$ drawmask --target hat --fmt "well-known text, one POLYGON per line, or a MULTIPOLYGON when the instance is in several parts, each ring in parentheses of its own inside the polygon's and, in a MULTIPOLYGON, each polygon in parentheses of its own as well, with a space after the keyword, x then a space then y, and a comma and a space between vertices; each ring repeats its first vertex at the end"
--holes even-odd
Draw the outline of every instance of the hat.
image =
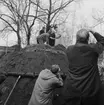
POLYGON ((52 64, 51 71, 51 72, 55 74, 56 73, 60 71, 60 69, 59 65, 55 65, 57 64, 53 65, 52 64))

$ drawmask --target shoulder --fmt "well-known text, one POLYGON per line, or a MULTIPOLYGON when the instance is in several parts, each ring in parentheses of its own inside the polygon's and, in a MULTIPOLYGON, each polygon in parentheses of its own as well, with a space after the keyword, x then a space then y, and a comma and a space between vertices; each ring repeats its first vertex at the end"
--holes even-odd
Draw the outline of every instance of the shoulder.
POLYGON ((68 51, 74 48, 75 45, 71 45, 67 47, 66 50, 67 51, 68 51))
POLYGON ((92 49, 95 45, 95 43, 90 43, 89 45, 88 43, 89 47, 92 47, 92 49))
POLYGON ((95 48, 96 50, 96 45, 98 45, 94 43, 90 43, 89 46, 90 48, 94 50, 95 48))
POLYGON ((45 70, 40 71, 39 75, 49 72, 49 70, 47 69, 43 69, 45 70))
POLYGON ((39 36, 41 37, 45 37, 49 35, 48 33, 44 33, 39 36))
POLYGON ((60 84, 60 83, 59 79, 55 76, 52 78, 51 79, 53 85, 56 84, 60 84))
POLYGON ((67 47, 67 49, 72 48, 76 45, 71 45, 67 47))

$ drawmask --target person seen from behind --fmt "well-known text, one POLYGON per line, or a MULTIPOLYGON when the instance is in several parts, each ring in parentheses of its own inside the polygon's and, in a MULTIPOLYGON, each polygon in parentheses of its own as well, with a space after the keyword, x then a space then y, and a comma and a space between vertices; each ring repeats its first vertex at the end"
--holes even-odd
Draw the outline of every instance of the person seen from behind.
POLYGON ((40 31, 39 30, 39 35, 43 34, 44 32, 45 34, 45 29, 44 25, 40 31))
POLYGON ((49 34, 48 33, 44 33, 42 34, 37 36, 37 44, 45 44, 46 42, 46 45, 49 41, 49 34))
POLYGON ((69 100, 67 105, 99 105, 98 96, 100 89, 101 85, 99 73, 98 68, 98 59, 99 55, 103 52, 104 46, 104 37, 102 36, 98 33, 91 30, 83 29, 82 29, 78 31, 76 35, 76 44, 74 45, 69 46, 66 51, 67 57, 68 57, 69 65, 69 78, 67 82, 66 88, 71 90, 71 88, 68 88, 68 83, 70 80, 71 85, 76 89, 79 91, 79 95, 76 96, 76 93, 71 93, 71 94, 67 92, 67 95, 70 95, 69 98, 68 96, 66 97, 67 99, 65 100, 69 100), (92 44, 88 44, 90 34, 94 36, 97 41, 97 42, 92 44), (70 104, 68 104, 68 103, 72 103, 70 104), (70 96, 71 96, 71 100, 70 97, 70 96), (72 98, 73 96, 73 100, 72 98))
POLYGON ((48 69, 42 70, 39 75, 37 79, 33 90, 32 95, 28 104, 29 105, 52 105, 52 101, 54 89, 59 88, 57 87, 62 87, 63 85, 63 81, 60 74, 60 69, 58 65, 52 65, 51 69, 50 70, 48 69))

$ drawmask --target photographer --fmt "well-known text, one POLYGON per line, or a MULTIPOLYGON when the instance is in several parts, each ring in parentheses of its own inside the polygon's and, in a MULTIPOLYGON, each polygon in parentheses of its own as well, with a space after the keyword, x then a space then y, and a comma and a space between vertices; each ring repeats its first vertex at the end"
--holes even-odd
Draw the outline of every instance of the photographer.
MULTIPOLYGON (((68 83, 70 80, 71 85, 79 91, 79 96, 77 96, 75 92, 71 94, 67 92, 67 94, 73 96, 73 99, 76 99, 75 97, 77 97, 77 99, 78 100, 70 100, 70 96, 68 100, 73 101, 68 103, 74 103, 68 105, 78 105, 78 103, 80 103, 79 105, 99 105, 98 100, 98 96, 100 89, 101 85, 100 78, 98 70, 98 59, 99 55, 103 52, 104 46, 104 37, 98 33, 91 30, 82 29, 78 31, 76 35, 76 44, 74 45, 69 46, 66 51, 69 63, 69 79, 68 83), (92 36, 93 35, 97 42, 98 43, 94 43, 90 44, 88 43, 90 34, 90 32, 92 36)), ((67 89, 71 90, 67 84, 67 89)))
POLYGON ((51 69, 50 70, 48 69, 42 70, 39 75, 36 81, 32 94, 31 98, 28 105, 52 105, 52 101, 54 89, 59 88, 57 87, 62 87, 63 85, 63 81, 60 74, 60 69, 58 65, 52 65, 51 69))

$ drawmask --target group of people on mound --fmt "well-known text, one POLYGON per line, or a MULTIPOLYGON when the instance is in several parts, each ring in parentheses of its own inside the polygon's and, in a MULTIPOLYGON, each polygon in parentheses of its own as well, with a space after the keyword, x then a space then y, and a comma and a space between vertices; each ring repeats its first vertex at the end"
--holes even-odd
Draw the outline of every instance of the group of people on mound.
POLYGON ((54 45, 55 47, 55 39, 59 39, 61 36, 61 35, 57 33, 57 28, 58 28, 56 24, 54 25, 49 26, 49 29, 46 33, 46 30, 44 26, 40 31, 38 36, 37 37, 37 43, 40 44, 44 44, 45 43, 53 47, 54 45))
MULTIPOLYGON (((103 52, 104 46, 104 37, 102 36, 98 33, 91 30, 83 29, 82 29, 78 31, 76 35, 76 44, 74 45, 69 46, 66 50, 66 54, 69 62, 69 68, 68 72, 66 76, 62 76, 60 73, 60 67, 57 65, 51 65, 53 66, 49 69, 42 70, 39 75, 37 79, 28 105, 52 105, 53 95, 53 90, 59 87, 64 87, 63 92, 63 97, 60 101, 64 100, 63 101, 60 105, 100 105, 99 102, 99 97, 101 85, 101 83, 97 64, 99 55, 103 52), (88 42, 89 40, 90 35, 93 35, 97 41, 96 43, 89 44, 88 42)), ((104 104, 103 102, 102 105, 104 104)))

